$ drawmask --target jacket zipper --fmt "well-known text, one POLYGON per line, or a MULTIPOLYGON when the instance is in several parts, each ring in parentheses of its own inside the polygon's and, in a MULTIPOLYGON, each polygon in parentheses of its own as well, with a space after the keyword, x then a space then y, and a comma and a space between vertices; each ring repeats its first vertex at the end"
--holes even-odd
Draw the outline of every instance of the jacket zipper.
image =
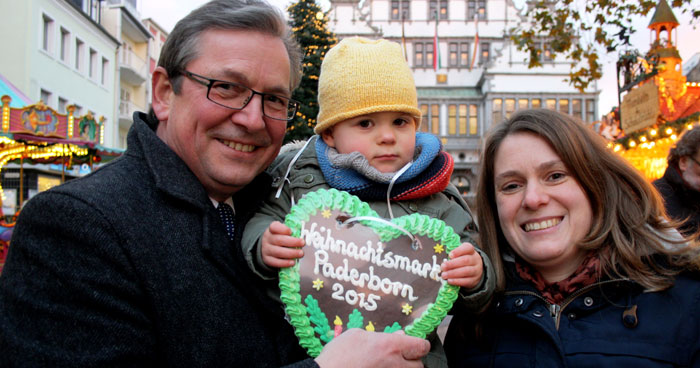
POLYGON ((503 294, 507 296, 514 295, 527 295, 536 297, 545 303, 548 307, 550 314, 554 321, 556 330, 558 330, 561 319, 562 311, 572 302, 577 298, 591 289, 606 284, 624 281, 628 281, 628 279, 616 279, 614 280, 608 280, 595 283, 587 286, 576 291, 568 297, 560 304, 551 303, 539 294, 531 291, 508 291, 503 294))

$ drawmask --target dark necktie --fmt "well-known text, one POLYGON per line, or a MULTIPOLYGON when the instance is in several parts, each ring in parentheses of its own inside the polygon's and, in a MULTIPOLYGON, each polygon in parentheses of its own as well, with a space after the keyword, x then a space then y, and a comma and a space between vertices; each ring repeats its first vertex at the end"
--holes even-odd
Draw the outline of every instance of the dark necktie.
POLYGON ((227 234, 230 240, 234 240, 234 214, 231 206, 224 202, 220 202, 217 208, 217 211, 226 229, 227 234))

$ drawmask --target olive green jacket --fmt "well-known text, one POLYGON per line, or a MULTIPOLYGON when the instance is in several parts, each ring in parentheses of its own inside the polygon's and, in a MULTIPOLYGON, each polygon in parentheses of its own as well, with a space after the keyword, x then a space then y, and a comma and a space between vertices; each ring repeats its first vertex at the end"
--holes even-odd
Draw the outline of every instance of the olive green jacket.
MULTIPOLYGON (((315 149, 316 136, 312 137, 297 159, 292 163, 294 156, 300 151, 299 142, 295 145, 286 145, 268 170, 273 179, 273 189, 269 197, 245 227, 242 244, 245 257, 251 269, 261 277, 268 280, 276 279, 277 272, 263 264, 261 254, 261 237, 272 221, 283 222, 291 207, 292 199, 296 202, 306 193, 320 189, 329 189, 317 160, 315 149), (275 197, 279 190, 279 198, 275 197)), ((454 229, 463 242, 469 242, 476 245, 476 227, 470 209, 455 187, 451 183, 443 192, 413 200, 391 202, 392 212, 395 217, 419 213, 442 220, 454 229)), ((470 309, 479 310, 489 301, 495 288, 495 277, 489 258, 477 248, 483 260, 484 272, 480 284, 471 290, 464 290, 460 293, 463 303, 470 309)), ((389 218, 389 213, 386 201, 369 201, 369 205, 380 217, 389 218)), ((279 289, 269 291, 271 297, 279 300, 279 289)))

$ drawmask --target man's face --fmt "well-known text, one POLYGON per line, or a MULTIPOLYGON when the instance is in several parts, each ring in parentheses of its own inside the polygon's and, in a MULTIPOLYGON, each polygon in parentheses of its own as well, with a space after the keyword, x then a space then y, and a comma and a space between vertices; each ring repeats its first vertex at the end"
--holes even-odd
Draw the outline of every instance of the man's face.
POLYGON ((700 192, 700 151, 696 151, 694 155, 685 157, 681 157, 678 162, 682 177, 686 184, 696 191, 700 192))
MULTIPOLYGON (((154 82, 154 95, 158 93, 159 107, 154 96, 154 108, 160 122, 156 133, 185 161, 213 199, 223 200, 245 186, 268 166, 277 155, 286 130, 286 121, 274 120, 263 116, 261 96, 255 95, 243 110, 234 110, 220 106, 207 99, 207 87, 183 76, 179 95, 173 92, 168 80, 160 75, 166 85, 162 90, 158 88, 159 82, 154 82)), ((221 30, 208 30, 201 34, 198 49, 198 57, 187 65, 187 71, 209 78, 238 83, 258 91, 291 97, 290 85, 290 62, 284 44, 279 38, 253 31, 221 30)))

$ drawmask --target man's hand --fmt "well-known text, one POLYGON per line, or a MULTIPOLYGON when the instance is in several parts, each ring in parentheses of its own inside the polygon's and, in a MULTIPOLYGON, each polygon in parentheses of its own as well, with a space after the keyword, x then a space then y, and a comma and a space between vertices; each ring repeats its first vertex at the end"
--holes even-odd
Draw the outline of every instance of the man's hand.
POLYGON ((384 367, 399 367, 404 368, 423 367, 421 358, 430 351, 430 343, 426 340, 415 337, 407 336, 401 331, 393 333, 370 332, 355 328, 342 333, 325 346, 321 353, 315 360, 321 368, 344 367, 342 368, 365 367, 379 368, 384 367))
POLYGON ((265 265, 272 268, 277 268, 290 267, 294 265, 296 259, 303 257, 304 253, 300 248, 306 244, 303 239, 292 237, 290 228, 278 221, 273 221, 263 235, 261 243, 261 249, 262 259, 265 265))
POLYGON ((441 275, 449 284, 463 287, 469 289, 478 285, 482 277, 483 271, 483 260, 472 244, 468 243, 463 243, 450 253, 450 260, 446 261, 442 264, 442 271, 441 275))

